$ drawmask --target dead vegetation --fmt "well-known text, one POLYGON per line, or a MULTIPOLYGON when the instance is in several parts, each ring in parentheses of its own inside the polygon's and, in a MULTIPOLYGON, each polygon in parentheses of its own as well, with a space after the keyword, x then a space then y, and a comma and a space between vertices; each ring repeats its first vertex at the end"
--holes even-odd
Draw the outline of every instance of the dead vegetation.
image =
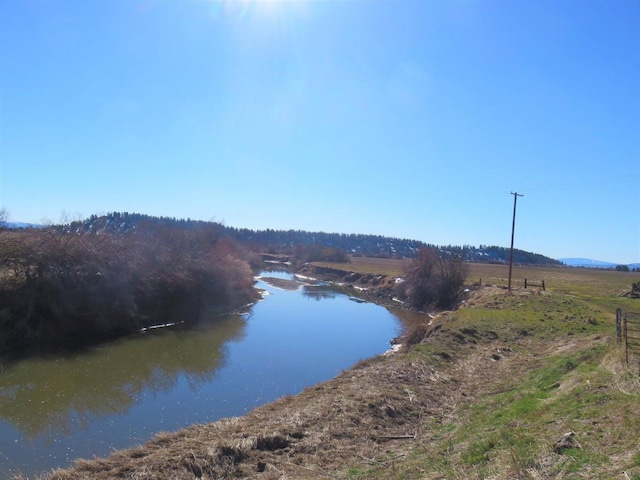
POLYGON ((229 311, 256 300, 252 272, 247 253, 242 247, 220 236, 216 228, 205 226, 188 230, 150 223, 124 234, 108 231, 78 232, 66 226, 18 231, 0 230, 0 355, 22 355, 26 352, 83 347, 90 343, 103 341, 159 324, 176 323, 193 323, 214 313, 229 311))

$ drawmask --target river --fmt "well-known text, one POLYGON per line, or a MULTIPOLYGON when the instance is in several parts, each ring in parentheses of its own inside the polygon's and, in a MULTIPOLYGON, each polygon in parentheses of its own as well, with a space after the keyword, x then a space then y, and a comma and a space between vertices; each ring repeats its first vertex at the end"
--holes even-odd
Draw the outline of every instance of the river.
MULTIPOLYGON (((277 288, 259 280, 257 286, 269 293, 264 300, 251 307, 247 313, 216 318, 189 329, 162 328, 70 354, 28 359, 8 365, 0 365, 0 479, 19 472, 28 477, 49 469, 71 465, 73 459, 107 455, 114 450, 142 444, 159 431, 172 431, 197 423, 211 422, 226 417, 242 415, 258 406, 331 378, 361 360, 381 353, 389 348, 389 340, 400 333, 401 321, 387 309, 349 296, 332 286, 308 286, 294 291, 277 288)), ((293 279, 287 272, 263 272, 264 276, 293 279)))

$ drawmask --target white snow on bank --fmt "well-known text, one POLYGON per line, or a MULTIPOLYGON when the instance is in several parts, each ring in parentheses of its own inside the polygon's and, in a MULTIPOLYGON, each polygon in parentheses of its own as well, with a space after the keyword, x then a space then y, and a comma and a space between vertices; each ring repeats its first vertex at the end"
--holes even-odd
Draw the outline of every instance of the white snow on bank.
POLYGON ((185 322, 173 322, 171 323, 161 324, 143 328, 138 331, 141 333, 143 333, 149 330, 150 330, 169 327, 184 323, 185 322))
POLYGON ((401 349, 402 345, 403 344, 392 344, 390 349, 385 352, 384 355, 391 355, 396 353, 401 349))
MULTIPOLYGON (((266 283, 271 287, 276 289, 288 291, 297 291, 302 289, 310 284, 306 283, 297 282, 294 280, 282 279, 274 277, 264 276, 254 276, 254 280, 258 281, 262 281, 266 283), (280 279, 284 283, 291 282, 288 284, 292 285, 296 284, 299 285, 295 288, 287 288, 277 284, 280 279)), ((263 297, 269 294, 265 289, 263 297)))
POLYGON ((295 278, 307 281, 311 281, 315 282, 319 281, 315 278, 306 276, 298 274, 294 274, 294 276, 295 278))

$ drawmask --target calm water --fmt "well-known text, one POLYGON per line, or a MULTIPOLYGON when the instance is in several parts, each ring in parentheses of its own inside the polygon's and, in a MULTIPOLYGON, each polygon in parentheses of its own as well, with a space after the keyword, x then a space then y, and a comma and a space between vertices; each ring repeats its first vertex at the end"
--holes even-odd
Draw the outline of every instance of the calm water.
MULTIPOLYGON (((399 320, 384 307, 357 302, 329 287, 311 287, 295 291, 286 291, 258 282, 270 294, 247 314, 224 317, 190 330, 160 329, 69 356, 32 359, 2 368, 0 372, 0 478, 19 471, 28 476, 41 471, 70 465, 73 459, 107 455, 112 450, 142 444, 158 431, 171 431, 196 423, 210 422, 225 417, 242 415, 257 406, 333 377, 360 360, 384 352, 401 328, 399 320)), ((269 272, 263 275, 291 278, 290 274, 269 272)))

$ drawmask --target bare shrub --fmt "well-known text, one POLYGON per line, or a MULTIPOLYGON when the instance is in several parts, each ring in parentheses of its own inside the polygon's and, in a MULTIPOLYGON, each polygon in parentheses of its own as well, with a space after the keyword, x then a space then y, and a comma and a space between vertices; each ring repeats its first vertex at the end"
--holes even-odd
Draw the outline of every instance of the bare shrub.
POLYGON ((422 310, 430 308, 437 308, 442 309, 451 308, 457 301, 460 289, 463 285, 468 272, 467 266, 460 256, 453 254, 447 254, 439 255, 435 249, 423 247, 419 249, 416 257, 409 264, 405 272, 405 282, 401 283, 399 294, 403 297, 415 308, 422 310))
POLYGON ((8 211, 5 207, 1 207, 3 208, 0 208, 0 229, 5 228, 9 215, 8 211))
POLYGON ((124 235, 110 232, 78 233, 58 228, 16 232, 0 231, 0 352, 42 347, 55 344, 84 342, 135 331, 143 327, 172 322, 197 322, 207 311, 226 311, 248 303, 255 298, 252 271, 240 248, 228 240, 220 238, 216 229, 204 228, 190 230, 142 225, 133 232, 124 235))

